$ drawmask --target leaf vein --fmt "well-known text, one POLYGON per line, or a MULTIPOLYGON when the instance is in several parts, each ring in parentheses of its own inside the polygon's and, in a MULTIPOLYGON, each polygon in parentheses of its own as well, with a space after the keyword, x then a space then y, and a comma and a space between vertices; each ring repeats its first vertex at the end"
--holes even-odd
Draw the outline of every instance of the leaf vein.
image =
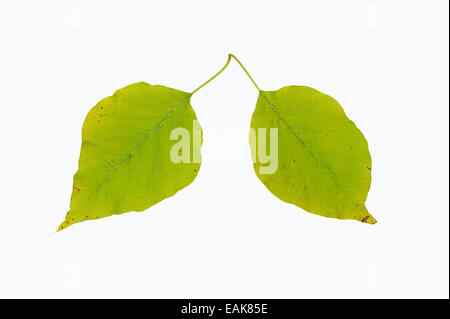
MULTIPOLYGON (((326 164, 322 163, 320 160, 313 151, 309 149, 301 137, 297 135, 297 134, 284 118, 275 106, 267 97, 264 93, 263 91, 260 91, 263 97, 269 105, 271 109, 280 119, 286 126, 311 156, 315 159, 319 166, 319 168, 321 168, 326 171, 326 172, 330 177, 330 178, 335 185, 344 190, 344 188, 336 181, 336 177, 334 175, 326 165, 326 164)), ((319 171, 319 176, 320 174, 320 169, 319 171)))
POLYGON ((111 168, 111 173, 105 178, 100 182, 98 186, 93 192, 84 202, 79 205, 84 206, 91 200, 94 195, 98 193, 98 192, 104 184, 110 180, 119 167, 129 160, 136 151, 156 130, 160 128, 162 124, 176 112, 179 108, 191 95, 188 95, 185 97, 176 104, 174 108, 163 117, 160 122, 159 122, 150 130, 148 132, 124 158, 115 166, 111 168))

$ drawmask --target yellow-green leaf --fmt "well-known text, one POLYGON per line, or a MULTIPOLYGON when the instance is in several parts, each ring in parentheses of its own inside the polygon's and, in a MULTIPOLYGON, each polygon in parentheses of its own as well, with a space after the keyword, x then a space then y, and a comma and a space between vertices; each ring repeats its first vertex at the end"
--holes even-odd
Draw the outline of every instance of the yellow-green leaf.
POLYGON ((294 204, 314 214, 343 219, 352 219, 372 224, 377 221, 369 214, 365 204, 371 181, 371 158, 366 140, 361 132, 352 121, 348 119, 339 103, 331 97, 311 88, 302 86, 289 86, 276 91, 260 91, 256 107, 252 117, 250 140, 255 171, 258 177, 273 194, 283 201, 294 204), (269 153, 277 151, 277 156, 269 153), (273 142, 277 137, 278 143, 273 142), (269 134, 271 127, 273 134, 269 134))
POLYGON ((142 82, 127 86, 117 91, 113 95, 102 100, 90 110, 84 122, 82 132, 82 146, 77 171, 74 177, 70 209, 58 230, 61 230, 75 223, 91 219, 97 219, 108 216, 133 211, 142 211, 170 196, 191 183, 199 172, 200 164, 201 130, 196 121, 196 116, 190 104, 190 98, 192 94, 158 85, 152 85, 142 82), (186 141, 174 142, 178 134, 172 134, 177 129, 193 138, 193 142, 187 141, 187 148, 178 147, 181 157, 172 159, 175 145, 186 141))

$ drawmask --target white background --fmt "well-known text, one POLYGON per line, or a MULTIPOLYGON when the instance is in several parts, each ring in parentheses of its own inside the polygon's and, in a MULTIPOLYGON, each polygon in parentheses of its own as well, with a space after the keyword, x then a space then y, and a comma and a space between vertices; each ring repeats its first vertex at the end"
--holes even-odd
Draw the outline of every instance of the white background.
POLYGON ((448 1, 163 1, 29 1, 2 1, 0 5, 0 122, 1 144, 0 173, 0 297, 45 297, 245 298, 373 298, 449 297, 449 152, 448 1), (53 233, 68 211, 73 175, 77 169, 83 119, 92 106, 121 87, 140 81, 191 91, 224 65, 228 53, 234 53, 245 65, 263 90, 276 90, 285 85, 308 85, 336 98, 367 138, 373 160, 373 181, 366 204, 379 223, 374 225, 325 218, 308 213, 273 196, 254 175, 247 143, 248 128, 258 93, 235 62, 217 79, 194 95, 191 102, 204 129, 203 164, 197 179, 187 188, 142 213, 131 213, 77 224, 59 233, 53 233))

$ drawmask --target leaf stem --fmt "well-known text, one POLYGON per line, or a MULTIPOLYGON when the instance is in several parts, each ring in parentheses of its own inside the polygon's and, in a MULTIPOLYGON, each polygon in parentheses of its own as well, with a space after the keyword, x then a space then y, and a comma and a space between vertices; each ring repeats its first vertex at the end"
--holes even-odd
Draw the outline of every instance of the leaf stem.
POLYGON ((231 60, 231 56, 229 55, 226 63, 218 72, 205 82, 198 87, 193 91, 192 90, 191 95, 193 94, 202 88, 217 77, 220 74, 224 71, 229 64, 231 60))
POLYGON ((244 66, 239 60, 239 59, 232 54, 228 54, 229 58, 231 57, 237 62, 247 75, 251 81, 258 90, 258 91, 262 91, 261 90, 251 76, 247 70, 244 66))
POLYGON ((258 90, 258 91, 262 91, 261 90, 251 76, 247 70, 244 66, 239 60, 239 59, 232 54, 228 54, 228 58, 225 65, 215 74, 209 79, 198 87, 193 91, 191 92, 191 96, 192 95, 199 90, 216 78, 219 75, 227 68, 232 58, 237 62, 247 75, 251 81, 258 90))

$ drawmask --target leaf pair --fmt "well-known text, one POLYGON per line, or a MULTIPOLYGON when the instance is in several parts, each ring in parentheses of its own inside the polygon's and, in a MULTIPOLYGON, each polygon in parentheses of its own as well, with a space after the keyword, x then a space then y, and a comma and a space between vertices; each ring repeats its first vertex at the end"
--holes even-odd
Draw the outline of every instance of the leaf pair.
POLYGON ((366 140, 360 131, 346 116, 342 108, 334 99, 311 88, 290 85, 277 91, 261 91, 240 61, 230 54, 224 67, 211 78, 191 93, 143 82, 130 85, 117 91, 113 95, 102 100, 90 110, 84 122, 82 132, 82 144, 78 170, 74 177, 70 209, 57 231, 81 221, 100 218, 132 211, 143 211, 187 186, 195 179, 200 168, 201 130, 190 102, 191 96, 221 73, 234 57, 260 92, 251 123, 250 143, 255 171, 259 178, 273 194, 282 200, 296 205, 312 213, 344 219, 354 219, 369 223, 377 222, 368 212, 364 204, 370 186, 371 176, 371 160, 366 140), (266 145, 274 146, 276 151, 271 163, 267 163, 266 145), (193 137, 194 142, 183 145, 183 135, 193 137), (174 146, 171 141, 181 136, 181 140, 174 146), (267 170, 268 165, 276 166, 275 170, 267 170))

